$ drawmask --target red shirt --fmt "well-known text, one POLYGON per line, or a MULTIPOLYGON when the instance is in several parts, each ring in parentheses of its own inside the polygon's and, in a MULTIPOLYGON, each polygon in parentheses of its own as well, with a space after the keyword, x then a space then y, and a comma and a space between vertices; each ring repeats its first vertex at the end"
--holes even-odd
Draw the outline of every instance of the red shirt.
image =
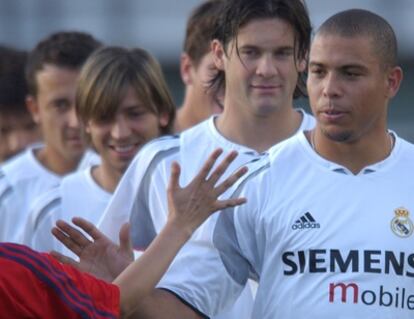
POLYGON ((112 319, 119 318, 120 312, 120 294, 117 286, 98 279, 88 274, 81 272, 70 266, 61 264, 48 254, 38 253, 22 245, 6 243, 0 243, 0 318, 4 319, 29 318, 63 318, 68 319, 77 318, 112 319))

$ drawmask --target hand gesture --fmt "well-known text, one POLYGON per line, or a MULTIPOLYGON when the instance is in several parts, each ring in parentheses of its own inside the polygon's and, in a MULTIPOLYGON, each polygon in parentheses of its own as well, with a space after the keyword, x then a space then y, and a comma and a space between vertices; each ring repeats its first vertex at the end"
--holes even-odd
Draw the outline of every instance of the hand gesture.
POLYGON ((200 171, 186 187, 182 188, 179 185, 180 168, 179 164, 175 162, 172 164, 170 182, 167 190, 169 213, 169 221, 178 225, 187 231, 191 235, 193 231, 215 212, 226 208, 240 205, 246 202, 246 198, 232 198, 224 200, 218 200, 219 196, 229 189, 242 176, 247 172, 247 167, 242 167, 218 185, 216 186, 217 182, 237 156, 237 151, 230 152, 225 158, 214 170, 210 175, 210 173, 218 158, 223 152, 221 149, 216 149, 210 156, 200 171))
POLYGON ((121 229, 119 234, 120 242, 119 246, 114 243, 96 228, 93 224, 82 218, 74 217, 72 222, 88 234, 93 240, 88 239, 84 234, 69 224, 61 220, 57 221, 56 226, 52 230, 53 235, 70 250, 79 257, 80 261, 78 262, 71 258, 63 255, 57 252, 51 252, 52 255, 62 263, 69 264, 82 271, 84 271, 109 282, 119 275, 133 260, 133 252, 129 234, 129 224, 124 224, 121 229))

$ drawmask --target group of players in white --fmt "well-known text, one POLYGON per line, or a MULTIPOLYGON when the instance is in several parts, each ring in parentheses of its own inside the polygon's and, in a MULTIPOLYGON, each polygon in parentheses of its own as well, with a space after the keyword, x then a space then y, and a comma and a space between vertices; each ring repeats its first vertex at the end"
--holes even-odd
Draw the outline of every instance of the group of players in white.
MULTIPOLYGON (((125 251, 125 238, 131 238, 135 251, 144 251, 165 225, 168 214, 167 188, 173 163, 178 162, 181 168, 180 184, 187 185, 199 171, 205 161, 214 150, 237 151, 238 155, 223 176, 222 181, 240 167, 247 166, 249 170, 222 198, 246 197, 248 203, 227 209, 209 218, 192 236, 189 242, 182 248, 156 289, 142 302, 135 316, 139 318, 382 318, 412 318, 414 314, 413 196, 414 146, 387 129, 387 110, 390 99, 397 93, 402 79, 402 71, 397 62, 397 43, 392 28, 384 19, 369 11, 356 9, 339 12, 321 25, 310 46, 311 26, 306 8, 301 0, 225 0, 216 2, 219 6, 210 54, 218 71, 211 80, 212 91, 224 93, 222 112, 179 134, 160 137, 142 147, 128 166, 114 192, 96 184, 92 167, 59 180, 54 174, 42 177, 48 185, 33 185, 26 181, 40 163, 14 170, 12 162, 2 167, 0 191, 1 240, 20 241, 38 250, 57 250, 56 258, 81 268, 88 263, 95 263, 95 267, 114 270, 114 278, 131 261, 125 251), (97 225, 102 237, 92 239, 64 222, 52 232, 62 243, 53 238, 51 231, 57 220, 69 221, 74 216, 81 216, 97 225), (307 92, 313 116, 293 107, 293 100, 303 91, 302 74, 307 67, 307 92), (34 200, 32 196, 38 188, 52 190, 34 200), (125 222, 130 222, 130 236, 121 233, 125 222), (10 213, 22 200, 26 201, 14 215, 10 213), (249 280, 258 282, 257 291, 252 291, 249 280), (63 255, 78 255, 78 262, 63 255)), ((26 157, 37 163, 30 150, 14 163, 26 157)), ((157 123, 167 125, 159 111, 157 123)), ((109 160, 100 152, 101 158, 100 166, 109 160)))

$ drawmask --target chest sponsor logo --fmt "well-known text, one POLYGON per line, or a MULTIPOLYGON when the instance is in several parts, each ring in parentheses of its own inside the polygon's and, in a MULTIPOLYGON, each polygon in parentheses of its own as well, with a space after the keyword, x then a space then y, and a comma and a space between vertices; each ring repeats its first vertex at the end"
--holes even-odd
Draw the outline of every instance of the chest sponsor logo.
POLYGON ((414 311, 414 291, 411 283, 414 277, 414 253, 401 251, 363 250, 356 250, 342 251, 338 249, 312 249, 308 250, 287 251, 282 254, 282 259, 285 276, 311 276, 320 283, 322 277, 327 279, 327 287, 321 287, 322 291, 327 289, 327 300, 329 304, 363 304, 367 306, 386 307, 414 311), (405 281, 398 280, 399 284, 392 285, 389 280, 385 280, 387 276, 407 277, 405 281), (365 280, 360 281, 361 274, 366 274, 365 280), (355 281, 351 279, 355 274, 355 281), (344 273, 348 274, 342 277, 344 273))
POLYGON ((320 225, 315 219, 310 212, 307 212, 303 215, 297 220, 295 222, 292 226, 291 228, 294 230, 314 229, 316 229, 320 228, 320 225))
POLYGON ((394 214, 395 212, 395 216, 391 221, 391 229, 395 235, 400 236, 398 237, 406 238, 411 236, 414 228, 413 223, 409 217, 410 214, 408 210, 403 207, 402 207, 395 209, 394 214))

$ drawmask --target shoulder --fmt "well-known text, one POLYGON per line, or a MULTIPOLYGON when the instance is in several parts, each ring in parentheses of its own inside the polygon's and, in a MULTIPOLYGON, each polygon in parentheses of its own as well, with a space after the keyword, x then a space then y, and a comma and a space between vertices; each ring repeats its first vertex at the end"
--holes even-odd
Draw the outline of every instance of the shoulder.
POLYGON ((31 168, 29 156, 26 151, 6 163, 0 167, 0 198, 11 191, 12 191, 14 185, 16 185, 21 180, 27 178, 27 173, 30 174, 30 166, 31 168))
POLYGON ((302 116, 302 121, 298 130, 298 132, 309 130, 310 130, 314 128, 316 124, 316 121, 313 115, 308 113, 303 109, 301 108, 297 108, 296 111, 300 113, 302 116))
POLYGON ((301 131, 287 139, 271 147, 268 152, 269 152, 270 161, 272 162, 291 157, 293 153, 298 152, 302 147, 302 145, 306 139, 305 134, 301 131))
POLYGON ((83 182, 87 177, 92 167, 88 167, 81 170, 73 172, 63 177, 60 183, 60 185, 71 186, 76 186, 83 182))
POLYGON ((404 139, 399 137, 394 133, 393 133, 395 140, 394 151, 393 151, 397 156, 393 154, 398 160, 399 158, 399 165, 402 166, 406 167, 407 172, 413 172, 414 164, 414 144, 411 143, 404 139))
POLYGON ((60 207, 62 200, 61 192, 60 187, 56 187, 38 196, 32 204, 30 211, 29 223, 31 224, 34 231, 36 230, 41 220, 50 215, 51 214, 55 214, 56 210, 60 207))
POLYGON ((163 136, 151 141, 144 146, 135 156, 128 169, 124 176, 128 176, 134 174, 138 171, 142 172, 146 171, 152 167, 156 166, 159 162, 173 154, 179 151, 180 145, 180 135, 169 135, 167 136, 163 136))
POLYGON ((36 177, 46 171, 36 158, 33 152, 34 148, 29 148, 24 152, 6 163, 5 165, 1 166, 1 170, 3 175, 7 179, 10 184, 16 184, 22 181, 31 179, 36 177))
POLYGON ((11 186, 9 182, 6 177, 5 173, 0 168, 0 200, 9 192, 11 191, 11 186))
POLYGON ((179 147, 180 141, 180 135, 166 135, 153 140, 146 144, 137 154, 134 158, 141 158, 148 157, 152 158, 156 156, 161 153, 163 153, 175 148, 179 147))

